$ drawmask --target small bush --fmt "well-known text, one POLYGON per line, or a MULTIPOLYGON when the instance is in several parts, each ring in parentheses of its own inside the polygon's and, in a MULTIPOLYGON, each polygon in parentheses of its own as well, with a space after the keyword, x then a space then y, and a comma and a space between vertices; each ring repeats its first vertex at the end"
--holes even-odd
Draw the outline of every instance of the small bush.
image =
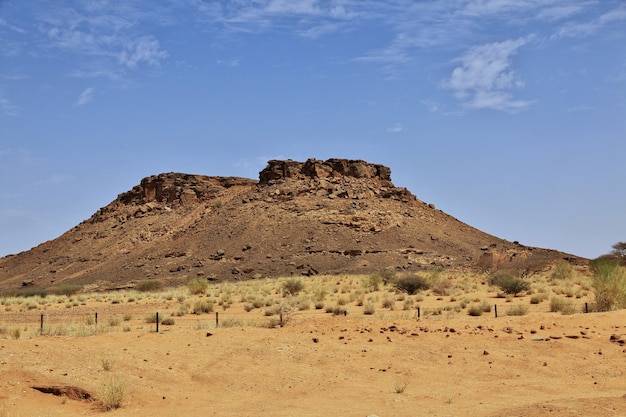
POLYGON ((509 316, 522 316, 527 314, 528 312, 528 307, 524 305, 519 304, 517 305, 512 306, 508 309, 506 314, 509 316))
POLYGON ((369 302, 363 306, 363 314, 368 315, 373 315, 375 312, 375 307, 373 303, 369 302))
POLYGON ((394 280, 396 276, 396 272, 389 270, 382 270, 370 275, 365 279, 364 283, 364 287, 372 291, 379 291, 381 284, 385 284, 394 280))
POLYGON ((481 304, 477 304, 473 305, 468 308, 468 314, 471 316, 481 316, 483 312, 484 313, 492 311, 491 310, 491 306, 487 301, 483 301, 481 304))
POLYGON ((437 276, 431 280, 430 288, 434 294, 441 296, 445 296, 449 295, 450 290, 452 287, 452 281, 446 278, 440 278, 437 276))
POLYGON ((300 279, 292 278, 287 280, 283 283, 281 287, 282 289, 283 295, 287 295, 294 296, 303 291, 304 285, 300 279))
POLYGON ((595 299, 594 311, 608 311, 625 308, 626 306, 626 268, 619 265, 618 259, 608 258, 599 258, 589 263, 593 273, 592 280, 592 287, 594 291, 595 299))
POLYGON ((544 301, 548 297, 546 293, 536 293, 538 294, 533 294, 530 298, 530 304, 538 304, 544 301))
POLYGON ((203 301, 199 300, 194 303, 193 309, 193 313, 196 314, 210 313, 213 312, 214 306, 214 304, 208 301, 203 301))
POLYGON ((391 297, 387 296, 385 296, 382 301, 381 304, 382 308, 391 309, 393 310, 395 306, 395 299, 391 297))
POLYGON ((173 317, 165 317, 161 320, 161 324, 166 325, 174 325, 175 323, 175 318, 173 317))
POLYGON ((576 308, 575 304, 563 298, 555 296, 551 298, 550 303, 550 312, 560 312, 565 315, 572 314, 576 313, 576 308))
MULTIPOLYGON (((153 324, 157 322, 157 313, 151 313, 144 317, 145 322, 149 324, 153 324)), ((161 319, 162 318, 159 318, 159 322, 161 319)))
POLYGON ((129 391, 128 385, 117 375, 111 375, 98 391, 97 395, 100 403, 101 408, 105 411, 108 411, 124 407, 128 401, 129 391))
POLYGON ((553 279, 563 280, 572 278, 574 270, 572 265, 568 261, 564 260, 559 260, 553 265, 550 276, 553 279))
POLYGON ((190 294, 196 295, 200 295, 205 294, 206 291, 208 287, 208 281, 204 279, 197 278, 191 280, 187 283, 187 287, 189 291, 190 294))
POLYGON ((516 296, 520 292, 528 291, 530 288, 530 283, 520 278, 515 277, 507 272, 501 271, 495 273, 490 277, 489 281, 490 285, 496 286, 500 288, 505 294, 516 296))
POLYGON ((134 289, 140 292, 156 292, 162 290, 164 286, 163 282, 159 280, 155 279, 150 279, 148 280, 140 281, 135 285, 134 289))
POLYGON ((115 363, 115 359, 109 356, 105 355, 101 357, 101 361, 102 369, 105 371, 110 371, 112 370, 115 363))
POLYGON ((421 276, 417 275, 411 275, 413 276, 408 276, 397 279, 393 282, 393 286, 397 289, 411 295, 418 293, 419 291, 428 289, 429 285, 427 279, 421 276))
POLYGON ((73 284, 63 284, 58 286, 50 288, 49 290, 50 294, 57 295, 61 295, 70 296, 75 294, 82 289, 82 286, 73 284))
POLYGON ((398 377, 395 377, 393 381, 394 391, 395 393, 400 394, 404 392, 408 386, 410 382, 410 378, 397 376, 398 377))

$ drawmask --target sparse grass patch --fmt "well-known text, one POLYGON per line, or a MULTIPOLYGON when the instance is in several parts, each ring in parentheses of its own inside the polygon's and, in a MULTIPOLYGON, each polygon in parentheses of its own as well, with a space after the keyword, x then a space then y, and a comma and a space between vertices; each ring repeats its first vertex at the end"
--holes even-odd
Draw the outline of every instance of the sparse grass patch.
POLYGON ((117 375, 113 374, 105 381, 98 391, 97 396, 102 410, 107 411, 118 409, 124 407, 127 403, 129 399, 129 388, 126 382, 122 378, 117 375))
POLYGON ((561 297, 555 296, 550 299, 550 312, 560 312, 565 315, 574 314, 576 311, 576 307, 574 303, 561 297))
POLYGON ((528 312, 528 307, 524 305, 520 304, 519 304, 511 306, 508 310, 506 314, 509 316, 522 316, 527 314, 528 312))
POLYGON ((490 304, 486 301, 482 301, 482 303, 478 304, 471 305, 467 310, 469 315, 472 316, 480 316, 484 313, 491 312, 491 304, 490 304))
POLYGON ((115 359, 107 355, 103 355, 101 358, 101 365, 103 370, 106 371, 110 371, 112 370, 115 363, 115 359))
POLYGON ((537 294, 533 294, 530 298, 530 304, 538 304, 544 301, 548 298, 548 294, 546 293, 535 293, 537 294))
POLYGON ((570 262, 562 259, 556 262, 553 266, 550 273, 550 278, 552 279, 561 280, 568 279, 572 278, 574 270, 570 262))
POLYGON ((408 386, 410 382, 410 378, 407 376, 398 375, 393 378, 393 384, 394 392, 398 394, 400 394, 404 392, 408 386))
POLYGON ((205 294, 208 287, 208 281, 204 279, 197 278, 191 280, 187 283, 187 287, 190 294, 194 295, 198 295, 205 294))
POLYGON ((213 312, 214 308, 214 304, 206 300, 199 300, 194 303, 193 309, 193 313, 196 314, 210 313, 213 312))

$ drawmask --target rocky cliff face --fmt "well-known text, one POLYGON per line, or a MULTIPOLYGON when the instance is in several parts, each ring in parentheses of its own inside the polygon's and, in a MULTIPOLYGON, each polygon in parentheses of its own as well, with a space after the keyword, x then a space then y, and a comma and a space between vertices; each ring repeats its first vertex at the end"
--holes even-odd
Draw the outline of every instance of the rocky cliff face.
POLYGON ((252 279, 272 276, 365 273, 386 269, 401 271, 416 271, 435 268, 483 268, 517 259, 545 261, 565 256, 555 251, 527 247, 500 239, 471 227, 419 200, 406 189, 393 186, 389 167, 358 160, 332 159, 324 161, 310 159, 304 162, 272 160, 261 172, 257 181, 251 179, 168 173, 148 177, 87 219, 55 240, 44 243, 29 251, 0 259, 0 290, 24 286, 46 287, 67 283, 82 284, 88 289, 129 287, 144 279, 158 279, 173 285, 182 284, 193 278, 202 277, 213 280, 252 279))
POLYGON ((320 198, 345 198, 349 199, 390 198, 403 201, 417 201, 416 197, 404 188, 395 187, 391 180, 391 171, 388 167, 378 164, 372 164, 361 160, 331 159, 324 161, 310 159, 303 163, 290 160, 283 161, 277 160, 269 161, 267 167, 260 172, 259 188, 264 188, 268 190, 270 196, 282 196, 283 200, 306 194, 312 194, 320 198))

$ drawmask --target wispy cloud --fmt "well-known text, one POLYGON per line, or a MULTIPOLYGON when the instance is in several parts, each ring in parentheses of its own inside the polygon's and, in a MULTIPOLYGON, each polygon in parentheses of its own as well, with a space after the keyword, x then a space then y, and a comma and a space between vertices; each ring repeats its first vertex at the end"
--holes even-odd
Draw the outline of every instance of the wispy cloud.
POLYGON ((76 102, 77 107, 78 106, 82 106, 92 101, 94 94, 94 88, 92 87, 88 87, 80 94, 76 102))
POLYGON ((502 42, 483 44, 472 48, 458 60, 462 63, 455 68, 449 78, 444 82, 444 86, 454 91, 455 96, 467 106, 478 109, 482 108, 515 112, 529 106, 533 102, 514 99, 511 93, 513 89, 523 87, 523 81, 519 79, 511 68, 512 64, 512 58, 520 47, 527 43, 526 38, 515 39, 502 42))
POLYGON ((4 114, 8 116, 15 117, 19 116, 19 107, 13 104, 6 98, 1 95, 0 96, 0 109, 4 114))
POLYGON ((237 58, 233 58, 229 59, 217 60, 216 63, 217 65, 227 67, 234 68, 239 66, 240 60, 237 58))
POLYGON ((145 36, 140 38, 131 40, 126 43, 125 48, 119 55, 119 60, 122 65, 132 69, 137 68, 138 64, 145 63, 152 67, 159 67, 162 60, 168 57, 168 53, 160 48, 159 41, 150 36, 145 36))
POLYGON ((392 133, 399 133, 403 131, 404 129, 401 123, 395 123, 394 125, 388 128, 387 127, 387 132, 392 133))
POLYGON ((143 68, 158 68, 169 55, 167 51, 161 48, 159 41, 154 36, 145 33, 140 24, 145 25, 147 20, 152 19, 163 25, 164 19, 149 15, 142 11, 138 4, 134 9, 134 2, 119 6, 105 2, 91 3, 79 3, 76 8, 63 7, 51 9, 38 15, 39 30, 45 42, 40 47, 59 50, 69 55, 83 58, 76 60, 78 67, 72 70, 73 76, 101 76, 113 79, 120 79, 127 75, 127 71, 135 71, 143 68))
POLYGON ((613 24, 620 24, 620 31, 623 26, 622 22, 626 21, 626 6, 620 6, 589 20, 580 22, 566 22, 553 36, 553 38, 572 37, 585 37, 594 34, 604 27, 613 24))
POLYGON ((4 19, 0 18, 0 27, 5 27, 11 30, 12 31, 22 34, 26 34, 27 33, 26 30, 23 29, 8 23, 4 19))

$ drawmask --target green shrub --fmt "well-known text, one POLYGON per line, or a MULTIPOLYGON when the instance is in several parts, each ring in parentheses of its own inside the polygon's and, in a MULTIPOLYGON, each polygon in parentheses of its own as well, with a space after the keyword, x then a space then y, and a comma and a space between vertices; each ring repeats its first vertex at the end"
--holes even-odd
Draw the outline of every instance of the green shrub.
POLYGON ((70 296, 75 294, 82 289, 82 286, 73 284, 62 284, 57 286, 56 286, 49 289, 49 293, 55 295, 61 295, 70 296))
POLYGON ((608 311, 625 308, 626 306, 626 268, 619 265, 618 259, 606 258, 600 258, 590 262, 590 266, 593 273, 592 280, 592 287, 594 291, 595 299, 594 311, 608 311))
POLYGON ((151 279, 147 280, 141 281, 135 285, 134 289, 140 292, 154 292, 162 290, 164 286, 163 282, 157 279, 151 279))
POLYGON ((283 283, 281 287, 282 289, 283 295, 287 295, 294 296, 304 290, 304 285, 300 279, 292 278, 287 280, 283 283))
POLYGON ((499 288, 506 294, 514 296, 521 292, 528 291, 530 288, 530 283, 520 278, 515 277, 508 272, 504 271, 498 271, 491 276, 489 280, 489 284, 493 286, 497 286, 499 288))
POLYGON ((397 289, 411 295, 418 293, 419 291, 428 289, 429 285, 427 279, 421 276, 417 275, 412 275, 397 279, 393 282, 393 286, 397 289))
POLYGON ((558 260, 552 268, 550 276, 553 279, 557 279, 561 280, 568 279, 572 278, 574 270, 572 265, 568 261, 564 260, 558 260))
POLYGON ((206 291, 208 287, 208 281, 204 279, 198 278, 196 278, 191 280, 187 283, 187 287, 188 289, 190 294, 196 295, 200 295, 205 294, 206 291))
POLYGON ((214 306, 214 304, 208 301, 204 300, 205 301, 199 300, 194 303, 193 309, 193 313, 199 315, 197 314, 209 313, 213 312, 214 306))

